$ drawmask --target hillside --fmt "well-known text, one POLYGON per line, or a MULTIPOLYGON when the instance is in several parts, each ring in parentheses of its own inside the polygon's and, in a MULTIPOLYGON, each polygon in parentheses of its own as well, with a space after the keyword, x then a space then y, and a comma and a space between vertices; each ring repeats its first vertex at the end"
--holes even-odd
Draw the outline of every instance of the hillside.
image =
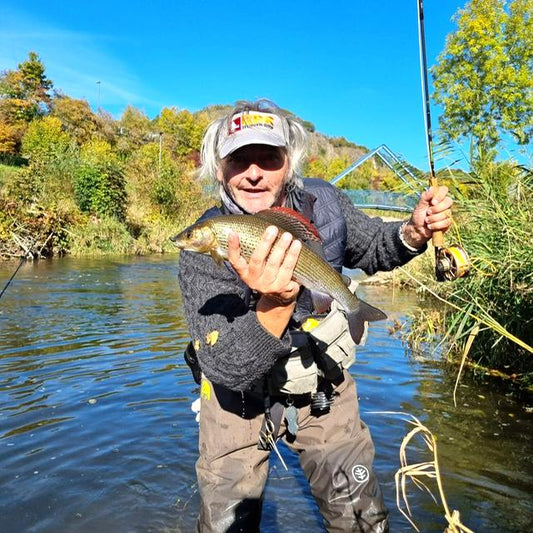
MULTIPOLYGON (((165 108, 153 119, 129 105, 118 119, 103 110, 93 111, 87 101, 72 98, 54 89, 37 54, 31 53, 16 71, 5 71, 0 76, 0 257, 32 256, 36 257, 62 254, 143 253, 171 251, 168 237, 195 219, 210 202, 209 193, 213 188, 213 183, 200 183, 197 174, 202 137, 209 123, 229 109, 229 105, 216 105, 194 112, 185 109, 165 108)), ((369 150, 341 137, 332 138, 315 131, 314 124, 301 118, 310 136, 309 152, 303 175, 331 179, 369 150)), ((370 161, 344 179, 341 186, 364 188, 391 188, 397 185, 397 178, 377 161, 370 161)))

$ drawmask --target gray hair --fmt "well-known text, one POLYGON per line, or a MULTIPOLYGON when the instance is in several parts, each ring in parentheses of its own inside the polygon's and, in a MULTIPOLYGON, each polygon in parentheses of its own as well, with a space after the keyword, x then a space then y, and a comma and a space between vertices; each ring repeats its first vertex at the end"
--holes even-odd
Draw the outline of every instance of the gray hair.
POLYGON ((218 154, 218 147, 224 134, 228 130, 232 117, 236 114, 246 111, 259 111, 274 114, 280 117, 289 141, 285 149, 287 154, 289 167, 286 179, 286 187, 288 191, 302 184, 300 172, 308 148, 308 134, 301 122, 293 115, 283 110, 270 100, 264 99, 253 101, 238 101, 233 108, 227 115, 212 122, 206 131, 203 140, 201 151, 201 158, 200 177, 206 179, 216 179, 221 160, 218 154))

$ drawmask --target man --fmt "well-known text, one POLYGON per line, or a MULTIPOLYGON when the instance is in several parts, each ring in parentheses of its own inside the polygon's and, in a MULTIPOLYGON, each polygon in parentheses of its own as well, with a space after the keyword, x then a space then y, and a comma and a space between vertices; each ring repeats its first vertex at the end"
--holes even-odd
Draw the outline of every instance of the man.
MULTIPOLYGON (((209 256, 182 251, 179 276, 191 339, 187 355, 198 360, 202 374, 198 474, 201 508, 197 526, 199 532, 258 531, 270 450, 276 450, 276 439, 283 438, 296 453, 329 531, 388 532, 388 514, 372 467, 374 448, 367 426, 360 420, 355 384, 347 369, 354 358, 355 346, 348 334, 345 317, 334 303, 328 316, 316 318, 308 291, 291 278, 303 243, 273 226, 268 228, 248 261, 241 255, 238 234, 229 235, 229 259, 220 267, 209 256)), ((342 192, 322 180, 300 178, 298 171, 306 151, 306 131, 295 117, 264 101, 239 103, 227 116, 214 122, 206 131, 202 151, 202 173, 219 181, 221 205, 206 212, 202 218, 231 213, 254 213, 275 206, 286 206, 301 213, 313 222, 320 234, 326 259, 335 268, 359 268, 369 274, 404 264, 423 251, 434 230, 448 230, 451 202, 445 187, 424 192, 409 221, 385 223, 380 218, 370 218, 354 207, 342 192)))

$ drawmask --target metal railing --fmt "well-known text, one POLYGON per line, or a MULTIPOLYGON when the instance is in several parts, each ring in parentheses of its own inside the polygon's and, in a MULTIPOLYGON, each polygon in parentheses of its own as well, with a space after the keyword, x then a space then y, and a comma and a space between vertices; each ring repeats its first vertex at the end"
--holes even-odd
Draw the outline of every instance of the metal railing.
POLYGON ((401 159, 397 156, 396 156, 384 143, 361 157, 339 174, 331 179, 330 182, 335 185, 342 179, 368 160, 374 156, 378 156, 399 178, 413 190, 418 191, 423 186, 423 182, 413 174, 411 170, 403 163, 401 159))
POLYGON ((359 190, 350 189, 345 191, 351 199, 356 207, 407 212, 412 211, 418 200, 418 194, 425 182, 416 177, 410 169, 405 165, 401 159, 384 144, 382 144, 361 157, 339 174, 330 180, 331 184, 335 185, 341 180, 368 160, 375 156, 379 157, 387 167, 391 169, 398 177, 404 183, 417 194, 411 195, 387 191, 359 190))
POLYGON ((408 195, 401 193, 387 191, 344 189, 343 192, 346 193, 354 205, 359 208, 370 209, 376 209, 388 211, 412 212, 418 201, 418 195, 408 195))

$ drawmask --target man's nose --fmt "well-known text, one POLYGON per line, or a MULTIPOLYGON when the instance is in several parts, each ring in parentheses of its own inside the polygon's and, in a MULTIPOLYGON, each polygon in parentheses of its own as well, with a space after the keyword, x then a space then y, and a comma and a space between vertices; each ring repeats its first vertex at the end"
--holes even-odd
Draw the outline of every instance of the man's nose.
POLYGON ((248 171, 247 173, 250 180, 256 181, 262 178, 263 174, 263 171, 261 167, 255 163, 253 163, 248 167, 248 171))

